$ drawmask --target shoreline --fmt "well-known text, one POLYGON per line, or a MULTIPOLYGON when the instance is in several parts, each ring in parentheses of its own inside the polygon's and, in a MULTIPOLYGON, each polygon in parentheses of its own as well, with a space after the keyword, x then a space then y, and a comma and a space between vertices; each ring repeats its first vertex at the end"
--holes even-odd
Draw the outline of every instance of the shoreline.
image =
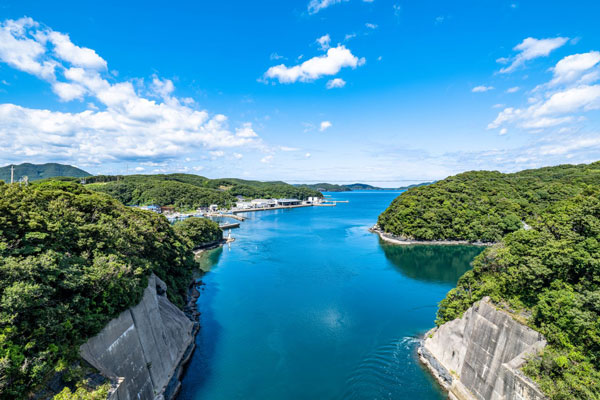
POLYGON ((389 243, 397 245, 466 245, 485 246, 487 247, 493 245, 497 243, 477 242, 471 242, 464 240, 433 240, 429 241, 425 240, 417 240, 407 239, 401 238, 385 232, 380 229, 377 224, 372 227, 368 229, 370 232, 375 233, 379 235, 380 239, 389 243))

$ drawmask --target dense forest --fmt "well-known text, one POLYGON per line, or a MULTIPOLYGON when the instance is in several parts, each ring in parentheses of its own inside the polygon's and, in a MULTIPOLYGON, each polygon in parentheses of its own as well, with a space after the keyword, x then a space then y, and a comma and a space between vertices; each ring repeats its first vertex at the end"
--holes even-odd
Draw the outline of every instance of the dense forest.
POLYGON ((524 368, 524 372, 536 381, 549 398, 559 400, 582 399, 600 399, 600 190, 584 189, 582 193, 570 199, 553 204, 538 216, 531 220, 532 228, 528 230, 522 229, 506 235, 499 244, 487 249, 475 259, 473 269, 461 277, 456 288, 450 291, 445 299, 441 302, 436 323, 441 324, 461 316, 464 311, 484 296, 490 296, 495 303, 509 311, 545 336, 548 344, 541 357, 530 360, 524 368))
POLYGON ((297 198, 303 200, 309 197, 321 197, 320 192, 306 188, 298 187, 281 182, 265 182, 234 179, 210 179, 196 175, 184 174, 160 175, 95 176, 87 179, 86 187, 93 190, 109 194, 125 204, 130 205, 171 205, 182 210, 187 210, 216 204, 223 207, 229 207, 237 201, 236 195, 246 198, 297 198))
POLYGON ((66 383, 79 376, 72 362, 78 358, 78 346, 102 329, 108 321, 141 299, 149 274, 153 272, 168 284, 168 299, 182 307, 195 263, 192 248, 204 241, 211 241, 223 234, 215 223, 209 222, 189 222, 173 228, 164 217, 154 213, 125 206, 109 196, 91 191, 78 183, 51 181, 27 186, 0 184, 0 399, 26 398, 55 373, 61 373, 66 383))
POLYGON ((488 295, 495 303, 509 312, 518 320, 531 326, 546 337, 548 345, 540 357, 530 359, 523 369, 552 400, 600 399, 600 161, 587 165, 566 165, 523 171, 511 174, 481 171, 463 173, 424 187, 413 188, 398 197, 380 217, 378 223, 385 231, 409 239, 434 240, 440 239, 497 242, 475 258, 472 270, 465 273, 440 305, 436 322, 439 325, 459 317, 475 302, 488 295))
POLYGON ((485 171, 473 171, 456 175, 430 185, 411 188, 393 201, 386 211, 379 216, 378 224, 384 231, 407 239, 426 240, 458 240, 490 242, 498 242, 508 233, 516 231, 533 221, 547 208, 559 201, 573 197, 585 191, 588 187, 600 185, 600 162, 587 165, 564 165, 524 171, 510 174, 485 171))
MULTIPOLYGON (((78 178, 91 176, 89 173, 76 167, 69 165, 54 163, 39 164, 23 163, 22 164, 14 165, 14 181, 16 182, 22 177, 27 176, 29 181, 33 181, 43 179, 57 177, 74 177, 78 178)), ((0 179, 10 184, 11 172, 11 165, 0 168, 0 179)))

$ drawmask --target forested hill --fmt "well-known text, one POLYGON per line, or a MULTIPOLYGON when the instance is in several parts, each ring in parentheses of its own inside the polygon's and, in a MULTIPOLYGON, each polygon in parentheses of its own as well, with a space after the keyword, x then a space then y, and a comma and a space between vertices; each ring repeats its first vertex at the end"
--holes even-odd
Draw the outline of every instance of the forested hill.
POLYGON ((214 204, 221 206, 230 206, 237 201, 236 195, 252 199, 257 198, 297 198, 303 200, 309 197, 323 197, 320 192, 308 188, 295 186, 282 182, 264 182, 229 178, 219 179, 209 179, 201 176, 188 174, 168 174, 162 175, 95 176, 87 179, 86 187, 92 190, 107 193, 127 205, 158 205, 162 206, 171 205, 182 210, 193 209, 214 204))
POLYGON ((589 185, 581 194, 551 205, 531 222, 531 230, 521 229, 505 236, 500 243, 487 249, 475 259, 473 270, 466 273, 461 277, 456 288, 450 291, 439 307, 437 325, 441 324, 459 317, 475 302, 489 295, 496 305, 543 334, 549 344, 540 357, 531 359, 522 370, 536 381, 544 393, 552 400, 591 399, 600 399, 600 190, 589 185))
MULTIPOLYGON (((58 177, 74 177, 78 178, 91 176, 89 173, 76 167, 69 165, 53 163, 41 164, 22 163, 24 164, 14 165, 14 178, 15 182, 24 176, 28 177, 29 181, 33 181, 47 178, 58 177)), ((0 180, 2 180, 9 183, 11 178, 11 165, 0 168, 0 180)))
POLYGON ((407 239, 428 240, 459 240, 491 242, 498 242, 506 234, 521 229, 525 223, 530 224, 547 208, 555 203, 578 195, 593 187, 600 186, 600 161, 587 165, 565 165, 527 170, 510 174, 486 171, 475 171, 459 174, 426 186, 414 187, 397 197, 379 217, 378 224, 384 231, 407 239))
POLYGON ((222 237, 222 232, 215 222, 190 218, 180 225, 172 225, 161 215, 125 206, 109 196, 88 190, 78 183, 53 181, 25 186, 0 183, 0 399, 27 399, 58 372, 63 382, 72 386, 82 377, 80 368, 72 363, 78 356, 78 348, 88 338, 99 332, 107 322, 129 307, 138 303, 147 284, 147 279, 152 271, 168 284, 168 299, 182 307, 195 264, 192 249, 206 242, 212 242, 222 237))

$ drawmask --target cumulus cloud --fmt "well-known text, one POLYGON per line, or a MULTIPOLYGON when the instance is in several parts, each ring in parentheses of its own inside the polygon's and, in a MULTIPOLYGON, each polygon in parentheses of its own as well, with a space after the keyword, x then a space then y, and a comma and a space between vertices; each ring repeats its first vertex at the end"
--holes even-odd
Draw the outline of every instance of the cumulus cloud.
POLYGON ((494 87, 493 86, 489 86, 481 85, 482 86, 477 86, 472 89, 472 92, 476 93, 480 93, 489 91, 494 89, 494 87))
POLYGON ((324 76, 337 74, 342 68, 347 67, 355 68, 364 64, 366 59, 356 57, 343 44, 336 47, 328 48, 326 55, 314 57, 296 66, 288 67, 283 64, 271 67, 267 71, 264 75, 265 79, 277 79, 280 83, 309 82, 320 78, 324 76))
POLYGON ((553 78, 550 83, 551 86, 574 82, 580 80, 584 83, 598 79, 598 69, 592 70, 593 68, 598 66, 600 62, 600 52, 596 51, 592 51, 587 53, 570 55, 559 61, 553 69, 553 78))
POLYGON ((515 93, 519 91, 520 89, 517 85, 516 87, 512 87, 506 90, 507 93, 515 93))
POLYGON ((377 29, 378 25, 376 24, 370 23, 366 23, 365 26, 370 29, 377 29))
POLYGON ((339 88, 345 87, 346 83, 343 79, 339 78, 334 78, 336 79, 329 80, 326 85, 327 90, 328 89, 339 88))
POLYGON ((175 88, 172 81, 154 76, 148 85, 135 85, 130 81, 112 83, 107 80, 107 63, 93 50, 73 44, 68 35, 51 30, 27 17, 16 21, 8 20, 0 23, 0 61, 12 67, 36 76, 48 82, 61 101, 87 100, 88 108, 80 112, 62 112, 24 107, 16 104, 0 104, 0 138, 6 145, 0 148, 0 159, 43 158, 51 154, 53 159, 81 163, 121 160, 167 159, 201 148, 223 148, 258 144, 260 139, 249 122, 233 130, 229 130, 227 117, 191 107, 193 100, 176 98, 173 94, 175 88))
POLYGON ((320 128, 318 129, 322 132, 328 129, 332 126, 332 123, 329 121, 322 121, 320 124, 320 128))
POLYGON ((316 41, 319 45, 321 50, 325 51, 330 48, 330 44, 331 40, 329 33, 318 38, 316 41))
POLYGON ((511 58, 501 58, 497 60, 500 63, 510 63, 508 66, 501 69, 499 73, 508 73, 512 72, 529 60, 535 59, 535 58, 548 56, 552 51, 566 44, 569 38, 563 37, 540 39, 530 37, 525 39, 519 44, 512 49, 518 52, 518 54, 511 58))
MULTIPOLYGON (((533 95, 526 100, 530 104, 526 107, 505 107, 492 122, 488 124, 488 129, 494 129, 503 127, 509 124, 513 124, 525 129, 539 130, 579 121, 583 118, 582 114, 594 110, 600 109, 600 84, 598 83, 600 76, 598 69, 600 65, 600 52, 593 51, 586 53, 570 55, 562 59, 551 69, 553 76, 549 82, 539 85, 532 91, 533 95)), ((513 92, 510 88, 507 92, 513 92)))

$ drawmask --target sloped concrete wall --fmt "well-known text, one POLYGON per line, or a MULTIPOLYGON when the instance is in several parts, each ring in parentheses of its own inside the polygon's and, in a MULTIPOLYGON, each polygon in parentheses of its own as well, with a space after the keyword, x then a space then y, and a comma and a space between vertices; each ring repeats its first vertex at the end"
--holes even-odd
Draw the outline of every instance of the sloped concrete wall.
POLYGON ((486 400, 508 400, 512 399, 533 400, 540 400, 545 398, 533 382, 521 373, 520 369, 526 359, 527 355, 534 354, 543 348, 546 343, 541 334, 521 324, 505 313, 496 309, 491 303, 489 298, 485 298, 465 312, 462 318, 451 321, 428 333, 419 351, 422 360, 429 368, 440 382, 449 392, 450 399, 469 400, 475 399, 486 400))
POLYGON ((162 398, 165 390, 184 356, 190 353, 190 348, 194 342, 194 323, 165 297, 166 285, 156 276, 152 275, 140 303, 122 313, 114 319, 97 335, 80 347, 81 356, 105 375, 119 382, 118 389, 111 393, 110 400, 133 400, 162 398), (157 286, 161 288, 160 296, 157 291, 157 286))

